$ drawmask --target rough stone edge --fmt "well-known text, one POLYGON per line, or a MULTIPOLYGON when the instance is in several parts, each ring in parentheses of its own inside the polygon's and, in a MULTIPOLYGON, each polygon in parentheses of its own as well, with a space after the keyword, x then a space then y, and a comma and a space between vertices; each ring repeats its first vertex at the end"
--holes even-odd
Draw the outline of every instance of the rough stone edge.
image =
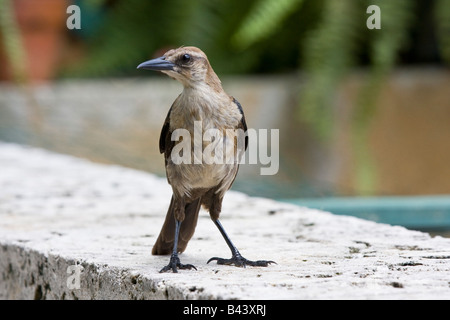
POLYGON ((221 299, 194 287, 188 288, 173 285, 163 280, 155 280, 138 274, 134 274, 127 269, 108 266, 85 261, 78 261, 58 255, 44 253, 13 243, 2 243, 0 251, 0 270, 1 274, 0 289, 0 299, 49 300, 107 300, 111 299, 118 300, 142 300, 221 299), (67 284, 67 280, 70 275, 67 271, 69 266, 80 265, 82 274, 80 289, 70 289, 67 284))

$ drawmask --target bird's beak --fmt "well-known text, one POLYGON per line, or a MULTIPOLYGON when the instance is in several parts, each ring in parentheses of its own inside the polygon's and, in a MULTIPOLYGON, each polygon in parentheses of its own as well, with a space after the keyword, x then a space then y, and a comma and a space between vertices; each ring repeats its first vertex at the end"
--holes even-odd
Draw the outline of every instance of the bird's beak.
POLYGON ((165 60, 165 57, 160 57, 158 58, 146 61, 138 65, 137 69, 142 69, 158 71, 165 70, 173 70, 175 64, 167 60, 165 60))

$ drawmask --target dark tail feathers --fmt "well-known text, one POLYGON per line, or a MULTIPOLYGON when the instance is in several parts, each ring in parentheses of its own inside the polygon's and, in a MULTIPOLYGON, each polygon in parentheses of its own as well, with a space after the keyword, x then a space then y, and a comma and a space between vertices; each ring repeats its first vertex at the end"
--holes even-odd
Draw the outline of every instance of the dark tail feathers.
MULTIPOLYGON (((169 207, 166 218, 160 233, 152 250, 152 255, 167 255, 172 253, 174 243, 175 231, 175 220, 173 210, 174 200, 173 195, 169 207)), ((201 205, 201 200, 200 198, 186 205, 185 208, 185 219, 181 224, 178 245, 178 252, 183 252, 186 248, 189 241, 193 235, 197 224, 198 216, 201 205)))

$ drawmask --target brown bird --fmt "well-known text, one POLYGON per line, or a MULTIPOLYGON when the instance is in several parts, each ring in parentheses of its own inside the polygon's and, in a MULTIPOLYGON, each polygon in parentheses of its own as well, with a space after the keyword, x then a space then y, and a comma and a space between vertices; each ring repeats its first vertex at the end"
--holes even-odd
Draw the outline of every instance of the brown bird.
POLYGON ((266 266, 276 262, 263 260, 251 261, 244 258, 230 240, 219 220, 224 194, 231 186, 238 172, 239 161, 247 146, 247 136, 243 140, 241 135, 236 135, 236 132, 246 133, 247 127, 242 108, 238 101, 225 92, 218 77, 212 68, 205 54, 197 47, 182 47, 167 52, 161 57, 142 63, 136 68, 160 71, 182 83, 184 89, 171 106, 164 123, 159 142, 160 152, 164 154, 167 179, 172 188, 173 193, 168 211, 161 231, 152 250, 152 255, 171 255, 169 264, 162 268, 160 272, 170 271, 177 272, 178 269, 196 269, 192 264, 181 264, 178 254, 184 251, 195 230, 201 205, 208 210, 211 218, 223 236, 233 255, 230 259, 212 257, 207 263, 215 260, 219 264, 233 265, 241 267, 249 266, 266 266), (182 129, 180 133, 189 133, 190 137, 184 135, 181 139, 177 139, 177 129, 182 129), (208 148, 213 151, 210 157, 204 154, 208 148), (211 139, 203 138, 207 132, 211 139), (200 134, 200 140, 194 135, 200 134))

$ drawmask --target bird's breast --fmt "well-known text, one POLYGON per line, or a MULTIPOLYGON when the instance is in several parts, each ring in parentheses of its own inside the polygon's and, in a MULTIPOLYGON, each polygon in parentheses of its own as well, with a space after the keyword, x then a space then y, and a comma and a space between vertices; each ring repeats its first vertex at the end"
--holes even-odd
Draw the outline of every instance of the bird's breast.
POLYGON ((238 163, 241 154, 236 142, 237 132, 242 115, 237 107, 228 95, 224 94, 209 93, 201 90, 190 91, 186 88, 173 104, 170 119, 170 129, 172 133, 177 131, 183 134, 183 139, 176 140, 173 150, 177 152, 169 159, 166 168, 169 181, 174 188, 178 188, 179 193, 189 195, 191 189, 206 188, 211 188, 221 184, 221 189, 227 190, 231 185, 237 171, 238 163), (173 161, 180 153, 182 153, 183 161, 173 161))

